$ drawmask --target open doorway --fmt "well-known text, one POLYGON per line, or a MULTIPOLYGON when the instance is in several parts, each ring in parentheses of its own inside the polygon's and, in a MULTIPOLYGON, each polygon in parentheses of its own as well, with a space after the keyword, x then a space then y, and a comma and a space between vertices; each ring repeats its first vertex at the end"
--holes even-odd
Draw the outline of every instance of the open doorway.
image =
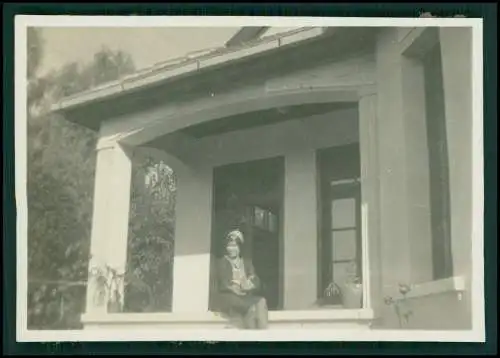
MULTIPOLYGON (((214 196, 212 242, 212 263, 216 258, 224 256, 223 239, 228 230, 239 228, 246 237, 242 255, 252 260, 258 275, 262 283, 262 289, 261 293, 266 299, 270 310, 279 310, 282 305, 282 258, 281 254, 284 168, 284 159, 281 157, 227 165, 214 169, 214 196)), ((210 275, 214 275, 213 268, 210 275)))

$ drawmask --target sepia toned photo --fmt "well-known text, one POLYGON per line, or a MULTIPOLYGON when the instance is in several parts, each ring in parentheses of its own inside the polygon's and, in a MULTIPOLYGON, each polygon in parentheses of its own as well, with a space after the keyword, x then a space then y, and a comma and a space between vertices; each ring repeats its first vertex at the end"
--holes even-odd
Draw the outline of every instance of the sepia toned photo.
POLYGON ((16 20, 16 195, 18 215, 18 341, 107 340, 331 340, 484 341, 482 139, 482 29, 480 19, 451 18, 379 19, 233 18, 105 17, 23 16, 16 20))

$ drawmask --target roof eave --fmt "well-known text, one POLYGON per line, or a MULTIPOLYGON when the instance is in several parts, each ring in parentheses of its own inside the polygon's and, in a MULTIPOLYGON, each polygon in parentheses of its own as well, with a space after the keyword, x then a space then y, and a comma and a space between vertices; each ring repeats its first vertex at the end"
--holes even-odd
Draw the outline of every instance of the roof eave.
POLYGON ((60 101, 52 106, 51 110, 57 112, 63 112, 87 105, 97 101, 101 101, 127 93, 145 88, 182 77, 195 75, 203 70, 211 69, 227 65, 233 62, 252 56, 260 54, 283 47, 294 44, 298 44, 321 36, 325 34, 325 29, 320 27, 315 27, 296 32, 287 36, 272 38, 270 40, 248 45, 220 55, 211 56, 198 59, 194 59, 179 66, 166 70, 160 72, 154 68, 147 72, 140 72, 124 78, 69 97, 64 98, 60 101))
POLYGON ((242 27, 237 33, 226 42, 226 47, 238 46, 243 44, 249 41, 252 41, 256 39, 269 28, 267 27, 242 27))

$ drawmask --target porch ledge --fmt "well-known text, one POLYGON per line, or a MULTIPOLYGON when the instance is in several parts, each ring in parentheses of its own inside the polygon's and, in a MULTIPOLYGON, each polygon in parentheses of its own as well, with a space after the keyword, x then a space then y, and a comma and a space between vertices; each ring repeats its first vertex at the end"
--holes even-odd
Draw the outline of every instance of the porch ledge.
POLYGON ((437 280, 411 285, 411 289, 406 295, 406 297, 399 295, 396 299, 400 300, 404 298, 408 299, 424 297, 425 296, 441 294, 449 292, 455 292, 460 293, 466 290, 466 282, 464 276, 456 276, 448 278, 437 280))
MULTIPOLYGON (((209 322, 213 323, 224 322, 228 320, 213 312, 187 312, 185 313, 120 313, 98 314, 83 314, 81 318, 84 324, 124 324, 131 323, 135 324, 146 323, 205 323, 209 322)), ((370 321, 374 319, 374 314, 372 309, 340 309, 336 310, 314 310, 280 311, 273 311, 269 312, 269 322, 318 322, 365 321, 370 321)))

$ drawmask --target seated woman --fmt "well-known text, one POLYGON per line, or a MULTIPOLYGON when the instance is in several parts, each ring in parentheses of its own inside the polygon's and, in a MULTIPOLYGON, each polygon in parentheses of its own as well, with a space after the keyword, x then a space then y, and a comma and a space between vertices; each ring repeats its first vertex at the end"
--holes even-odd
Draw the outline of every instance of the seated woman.
POLYGON ((225 255, 217 262, 217 294, 218 306, 225 312, 230 314, 235 313, 244 317, 245 328, 250 329, 263 329, 267 328, 268 320, 268 312, 266 300, 255 293, 259 287, 259 280, 255 273, 254 268, 251 262, 241 257, 241 246, 244 241, 243 234, 238 230, 230 231, 225 240, 225 255))

